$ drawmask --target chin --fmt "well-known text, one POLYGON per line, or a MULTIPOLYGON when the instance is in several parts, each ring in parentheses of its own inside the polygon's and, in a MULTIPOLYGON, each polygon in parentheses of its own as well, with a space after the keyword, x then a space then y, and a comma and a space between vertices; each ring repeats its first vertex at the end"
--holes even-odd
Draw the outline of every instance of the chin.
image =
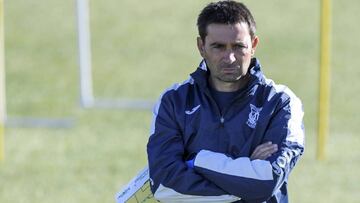
POLYGON ((232 78, 228 77, 223 77, 220 79, 224 82, 231 83, 238 82, 240 78, 241 80, 241 77, 230 77, 232 78))

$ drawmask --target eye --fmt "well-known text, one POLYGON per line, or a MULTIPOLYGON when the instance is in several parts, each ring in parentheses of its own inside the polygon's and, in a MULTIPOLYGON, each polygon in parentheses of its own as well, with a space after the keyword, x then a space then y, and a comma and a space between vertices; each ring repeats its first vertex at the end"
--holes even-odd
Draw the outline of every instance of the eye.
POLYGON ((235 50, 242 50, 248 48, 246 45, 242 44, 235 44, 234 47, 235 50))
POLYGON ((221 50, 225 49, 227 47, 225 45, 221 44, 213 44, 211 47, 214 49, 221 50))

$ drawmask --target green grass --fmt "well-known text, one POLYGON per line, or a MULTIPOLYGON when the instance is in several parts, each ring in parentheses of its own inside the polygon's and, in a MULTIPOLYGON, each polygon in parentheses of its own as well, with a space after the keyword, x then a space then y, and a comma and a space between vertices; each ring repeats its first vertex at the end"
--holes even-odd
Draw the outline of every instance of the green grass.
MULTIPOLYGON (((62 117, 73 117, 77 121, 72 129, 45 129, 11 128, 6 129, 5 145, 6 159, 0 166, 0 202, 113 202, 115 193, 146 165, 145 147, 151 122, 151 113, 146 111, 83 109, 79 108, 79 98, 75 2, 69 0, 61 1, 49 0, 27 1, 14 0, 5 2, 7 106, 9 116, 62 117)), ((265 74, 279 83, 287 84, 302 100, 305 108, 306 142, 306 152, 290 178, 290 200, 295 203, 312 202, 356 202, 360 197, 359 191, 360 176, 358 172, 360 165, 359 113, 358 106, 360 86, 357 80, 360 75, 360 57, 356 56, 360 46, 357 39, 360 34, 358 23, 360 2, 355 0, 333 1, 331 125, 328 139, 326 161, 320 162, 315 159, 318 85, 319 19, 319 2, 307 0, 297 2, 276 0, 268 1, 245 0, 257 19, 260 42, 256 55, 261 60, 265 74)), ((207 1, 173 0, 142 1, 136 0, 117 1, 113 0, 99 1, 91 0, 91 17, 94 87, 96 97, 107 98, 142 98, 155 100, 165 88, 176 82, 186 79, 188 74, 193 71, 200 59, 196 49, 196 31, 195 20, 199 11, 207 1)))

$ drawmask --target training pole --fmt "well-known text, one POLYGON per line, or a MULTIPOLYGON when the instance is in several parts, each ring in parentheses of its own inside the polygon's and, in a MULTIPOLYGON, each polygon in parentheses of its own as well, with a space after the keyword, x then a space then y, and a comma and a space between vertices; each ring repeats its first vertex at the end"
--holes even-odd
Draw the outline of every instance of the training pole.
POLYGON ((3 0, 0 0, 0 161, 4 160, 4 133, 6 114, 6 108, 5 89, 5 72, 4 51, 4 4, 3 0))
POLYGON ((321 0, 321 14, 320 47, 320 74, 319 95, 318 114, 319 112, 318 121, 318 135, 317 158, 319 160, 324 160, 326 156, 326 143, 329 132, 329 120, 330 98, 330 91, 331 87, 330 80, 330 43, 331 21, 331 0, 321 0))
POLYGON ((94 102, 92 82, 92 76, 91 53, 90 33, 89 12, 89 0, 77 0, 77 16, 78 32, 79 54, 80 76, 80 95, 81 103, 82 107, 91 107, 94 102))

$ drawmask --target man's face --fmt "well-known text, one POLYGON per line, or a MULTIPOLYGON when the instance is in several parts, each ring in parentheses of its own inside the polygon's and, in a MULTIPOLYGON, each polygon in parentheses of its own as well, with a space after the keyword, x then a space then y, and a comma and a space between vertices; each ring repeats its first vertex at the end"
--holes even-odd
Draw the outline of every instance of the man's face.
POLYGON ((258 42, 258 38, 251 39, 248 26, 244 22, 231 25, 225 24, 209 24, 207 28, 207 35, 204 42, 198 37, 198 48, 202 57, 204 58, 210 71, 210 81, 214 88, 221 90, 224 85, 226 86, 240 84, 243 77, 247 74, 252 56, 254 54, 256 46, 258 42))

